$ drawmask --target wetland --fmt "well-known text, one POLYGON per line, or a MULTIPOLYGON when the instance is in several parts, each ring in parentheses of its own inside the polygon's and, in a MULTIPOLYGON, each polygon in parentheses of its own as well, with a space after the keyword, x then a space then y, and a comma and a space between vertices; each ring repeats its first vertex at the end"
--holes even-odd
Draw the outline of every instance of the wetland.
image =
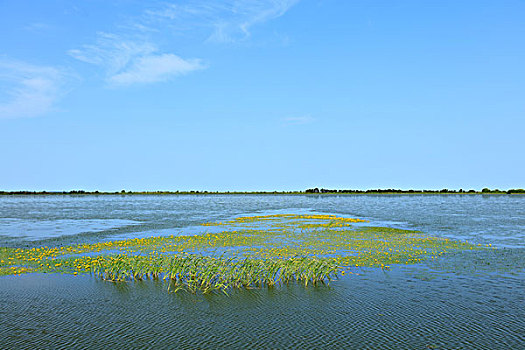
POLYGON ((0 197, 0 321, 2 346, 9 348, 92 347, 163 348, 269 348, 346 348, 496 348, 521 347, 524 343, 524 326, 525 196, 384 195, 328 196, 311 195, 93 196, 38 196, 0 197))

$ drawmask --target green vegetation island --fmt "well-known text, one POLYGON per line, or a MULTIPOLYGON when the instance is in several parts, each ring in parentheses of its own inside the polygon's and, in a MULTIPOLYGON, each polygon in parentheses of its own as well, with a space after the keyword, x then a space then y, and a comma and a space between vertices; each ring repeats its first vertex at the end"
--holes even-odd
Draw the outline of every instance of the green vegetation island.
POLYGON ((76 275, 89 274, 111 282, 154 280, 166 280, 168 291, 186 290, 192 293, 220 291, 228 295, 233 289, 271 287, 297 282, 305 286, 323 284, 346 274, 356 274, 364 268, 378 268, 389 270, 391 266, 416 265, 424 261, 435 261, 445 254, 466 251, 487 251, 493 249, 490 245, 475 244, 427 235, 420 231, 383 227, 355 225, 369 222, 362 219, 320 214, 276 214, 270 215, 239 217, 223 222, 202 222, 202 226, 224 228, 215 232, 207 232, 202 235, 176 235, 139 238, 51 247, 47 246, 20 248, 0 247, 0 275, 19 275, 29 273, 62 273, 76 275))
POLYGON ((212 195, 286 195, 324 194, 525 194, 525 189, 512 189, 504 190, 484 188, 480 191, 472 189, 466 190, 461 189, 457 190, 448 189, 434 190, 411 190, 391 189, 370 189, 366 190, 350 189, 337 189, 311 188, 304 191, 201 191, 197 190, 185 191, 128 191, 124 190, 112 192, 110 191, 91 191, 81 190, 59 191, 28 191, 24 190, 18 191, 0 191, 0 196, 33 195, 212 195))

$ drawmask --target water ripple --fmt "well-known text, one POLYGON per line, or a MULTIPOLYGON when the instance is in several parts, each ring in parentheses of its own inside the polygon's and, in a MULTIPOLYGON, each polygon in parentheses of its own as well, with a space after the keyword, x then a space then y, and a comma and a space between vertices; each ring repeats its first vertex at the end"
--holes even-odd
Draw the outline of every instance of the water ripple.
POLYGON ((230 348, 234 349, 257 348, 265 349, 310 348, 374 348, 389 349, 412 348, 474 348, 478 349, 517 348, 525 345, 525 320, 523 295, 518 293, 524 288, 524 277, 501 280, 483 279, 469 276, 439 277, 427 282, 414 278, 408 272, 392 271, 386 274, 371 271, 362 276, 352 276, 335 282, 329 287, 305 288, 294 284, 287 287, 234 291, 230 296, 218 295, 167 294, 164 284, 150 281, 114 284, 86 277, 32 275, 4 278, 0 287, 0 347, 21 349, 60 348, 82 349, 89 348, 159 349, 166 348, 230 348))

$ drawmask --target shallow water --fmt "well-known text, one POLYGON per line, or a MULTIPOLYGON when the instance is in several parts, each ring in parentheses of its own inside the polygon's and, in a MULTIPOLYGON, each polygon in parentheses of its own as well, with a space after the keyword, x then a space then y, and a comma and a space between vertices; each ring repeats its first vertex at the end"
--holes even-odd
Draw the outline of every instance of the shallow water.
POLYGON ((326 287, 304 287, 293 284, 287 287, 235 291, 229 296, 215 294, 203 296, 184 293, 167 293, 165 284, 152 281, 114 284, 86 276, 36 274, 0 277, 0 348, 14 349, 67 348, 284 348, 478 349, 525 348, 525 196, 439 195, 277 196, 212 196, 90 196, 0 197, 0 246, 50 245, 128 237, 210 231, 216 228, 195 226, 202 222, 228 219, 240 215, 275 213, 327 213, 370 219, 370 224, 420 230, 428 234, 468 240, 475 243, 492 244, 499 248, 493 251, 461 253, 419 266, 401 267, 393 266, 392 270, 359 269, 326 287))
POLYGON ((90 277, 76 277, 57 275, 37 275, 4 278, 3 282, 10 284, 9 288, 0 287, 0 328, 0 347, 16 349, 25 348, 192 348, 262 348, 313 348, 449 349, 453 348, 506 349, 518 349, 525 343, 524 304, 517 296, 523 292, 523 281, 518 278, 500 278, 441 276, 430 281, 416 278, 400 270, 384 273, 379 271, 369 272, 362 276, 353 276, 334 282, 328 287, 305 288, 297 285, 272 289, 258 289, 233 292, 230 296, 216 294, 204 296, 185 293, 167 294, 165 285, 151 281, 118 284, 100 281, 90 277))
POLYGON ((0 196, 0 246, 30 244, 51 244, 55 243, 95 241, 105 239, 193 233, 211 228, 194 227, 204 222, 230 219, 237 216, 273 213, 328 213, 368 219, 373 225, 418 229, 431 235, 448 237, 484 244, 491 243, 499 247, 525 247, 525 195, 324 195, 179 195, 144 196, 140 195, 106 196, 0 196))

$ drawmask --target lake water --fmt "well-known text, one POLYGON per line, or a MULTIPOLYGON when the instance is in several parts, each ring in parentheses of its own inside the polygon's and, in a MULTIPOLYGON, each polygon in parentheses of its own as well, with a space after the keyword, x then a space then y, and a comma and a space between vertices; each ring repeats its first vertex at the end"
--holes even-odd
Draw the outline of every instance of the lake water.
POLYGON ((327 287, 304 288, 296 285, 271 289, 235 291, 231 296, 178 294, 167 293, 165 285, 151 281, 115 284, 84 276, 32 274, 28 275, 0 277, 0 348, 288 348, 335 348, 428 349, 474 348, 487 349, 525 348, 525 195, 262 195, 120 196, 0 196, 0 246, 23 247, 39 245, 56 245, 156 235, 197 234, 214 228, 197 226, 203 222, 224 220, 243 215, 286 213, 326 213, 367 219, 373 225, 420 230, 428 234, 496 246, 496 251, 459 254, 441 259, 438 263, 407 267, 394 267, 389 271, 362 268, 359 275, 346 276, 327 287))

